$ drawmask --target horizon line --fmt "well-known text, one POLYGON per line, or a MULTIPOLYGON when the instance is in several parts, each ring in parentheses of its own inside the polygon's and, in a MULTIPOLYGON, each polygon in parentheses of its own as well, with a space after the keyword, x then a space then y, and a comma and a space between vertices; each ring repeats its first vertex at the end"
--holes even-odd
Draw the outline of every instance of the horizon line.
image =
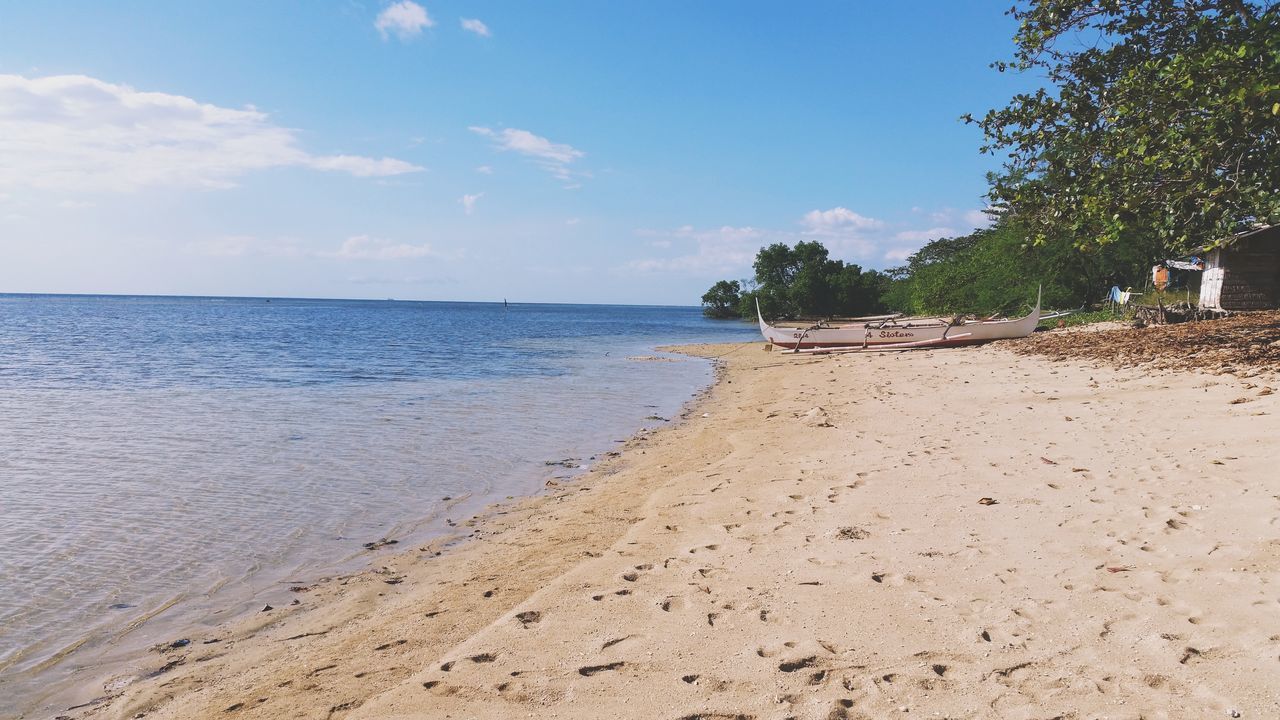
POLYGON ((691 305, 624 303, 533 301, 512 301, 508 298, 493 301, 481 300, 434 300, 360 297, 312 297, 257 295, 192 295, 157 293, 27 292, 14 292, 0 291, 0 297, 57 297, 80 298, 144 298, 169 299, 261 300, 368 302, 482 304, 507 305, 576 305, 618 307, 697 308, 701 305, 691 305))

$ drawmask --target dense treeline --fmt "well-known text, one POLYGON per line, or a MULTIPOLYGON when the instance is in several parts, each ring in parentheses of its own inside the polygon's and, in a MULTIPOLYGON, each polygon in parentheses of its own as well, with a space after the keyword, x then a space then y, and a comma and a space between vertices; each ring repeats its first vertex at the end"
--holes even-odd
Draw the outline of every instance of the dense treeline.
POLYGON ((1159 243, 1134 241, 1084 249, 1062 244, 1036 244, 1028 239, 1027 230, 1004 218, 989 229, 978 230, 967 236, 934 240, 909 257, 905 266, 890 270, 891 283, 882 299, 887 308, 913 314, 955 313, 990 314, 997 312, 1016 313, 1035 299, 1038 289, 1042 288, 1044 306, 1060 308, 1078 307, 1101 296, 1103 289, 1115 285, 1140 285, 1152 264, 1162 256, 1159 243))
POLYGON ((754 318, 757 298, 766 318, 815 318, 875 314, 889 311, 916 314, 966 313, 986 315, 998 312, 1017 313, 1035 299, 1038 288, 1042 288, 1045 307, 1077 307, 1100 296, 1098 288, 1141 284, 1152 263, 1161 257, 1160 243, 1136 241, 1083 249, 1061 244, 1034 244, 1023 228, 1004 218, 989 229, 979 230, 965 236, 934 240, 909 257, 905 265, 881 272, 830 259, 827 249, 817 242, 800 242, 794 249, 779 243, 760 249, 755 262, 755 277, 749 281, 719 281, 701 298, 707 316, 754 318))
POLYGON ((1273 0, 1023 0, 1010 11, 1018 23, 1012 60, 993 64, 1000 71, 1031 72, 1048 79, 1045 88, 1013 96, 1007 106, 966 121, 976 124, 986 137, 982 151, 1001 157, 1004 167, 990 176, 989 200, 999 218, 992 229, 930 242, 902 266, 883 273, 829 259, 819 243, 762 248, 751 283, 719 282, 702 300, 709 316, 753 315, 757 296, 767 316, 782 317, 868 314, 887 309, 908 312, 1011 312, 1043 283, 1046 306, 1066 307, 1101 298, 1111 284, 1140 286, 1152 262, 1217 242, 1253 226, 1280 223, 1280 6, 1273 0), (1101 38, 1105 43, 1081 42, 1081 38, 1101 38))
POLYGON ((850 316, 884 311, 883 298, 891 280, 887 274, 829 258, 829 250, 818 241, 802 241, 791 247, 779 242, 759 250, 754 263, 755 278, 747 281, 718 281, 702 298, 704 313, 711 317, 755 317, 757 301, 766 318, 850 316))

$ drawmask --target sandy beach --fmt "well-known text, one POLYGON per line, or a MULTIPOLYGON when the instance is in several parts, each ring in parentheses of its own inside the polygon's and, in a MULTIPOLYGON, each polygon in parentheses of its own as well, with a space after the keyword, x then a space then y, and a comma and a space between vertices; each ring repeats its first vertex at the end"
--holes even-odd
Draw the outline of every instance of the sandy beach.
POLYGON ((1260 718, 1280 716, 1280 478, 1275 469, 1280 402, 1262 378, 1125 368, 1016 355, 1003 345, 916 353, 792 358, 752 345, 687 347, 686 352, 720 358, 720 381, 669 427, 633 439, 583 477, 532 499, 513 501, 476 519, 456 518, 460 535, 383 558, 369 571, 294 589, 295 600, 227 627, 192 629, 188 644, 155 650, 130 674, 85 691, 103 699, 65 713, 75 718, 717 718, 1260 718))

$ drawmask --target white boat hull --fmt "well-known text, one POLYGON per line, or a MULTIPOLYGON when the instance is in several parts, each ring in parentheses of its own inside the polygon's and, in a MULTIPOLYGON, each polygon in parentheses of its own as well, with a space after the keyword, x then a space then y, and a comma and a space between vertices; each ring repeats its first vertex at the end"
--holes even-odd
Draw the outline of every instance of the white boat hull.
POLYGON ((1038 297, 1033 311, 1022 318, 1002 320, 974 320, 955 323, 939 318, 896 318, 882 321, 829 325, 821 324, 808 328, 782 328, 769 325, 758 312, 760 329, 766 340, 774 345, 799 352, 834 352, 879 349, 905 349, 969 345, 1026 336, 1033 332, 1040 319, 1040 301, 1038 297))

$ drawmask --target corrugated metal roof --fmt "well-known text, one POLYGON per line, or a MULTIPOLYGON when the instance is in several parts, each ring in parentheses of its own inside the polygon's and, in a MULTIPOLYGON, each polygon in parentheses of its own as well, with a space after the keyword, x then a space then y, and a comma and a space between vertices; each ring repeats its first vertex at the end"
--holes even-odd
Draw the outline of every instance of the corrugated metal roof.
MULTIPOLYGON (((1228 247, 1240 241, 1273 231, 1280 230, 1280 225, 1266 225, 1238 233, 1222 240, 1215 245, 1207 245, 1194 249, 1191 253, 1202 253, 1217 248, 1228 247)), ((1277 233, 1277 237, 1280 237, 1280 233, 1277 233)))

